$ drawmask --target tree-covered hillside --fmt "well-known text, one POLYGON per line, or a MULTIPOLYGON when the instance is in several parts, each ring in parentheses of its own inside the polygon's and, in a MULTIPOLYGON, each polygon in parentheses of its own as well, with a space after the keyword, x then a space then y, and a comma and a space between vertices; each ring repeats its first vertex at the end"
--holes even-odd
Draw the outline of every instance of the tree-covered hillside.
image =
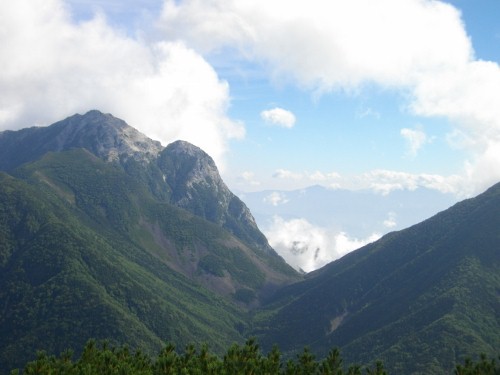
POLYGON ((253 335, 262 345, 266 357, 277 343, 285 360, 296 358, 306 347, 319 358, 326 357, 332 347, 340 347, 346 362, 373 365, 380 358, 392 374, 439 374, 450 372, 469 355, 475 360, 480 352, 495 358, 500 347, 500 183, 480 196, 463 202, 411 228, 390 234, 302 278, 278 256, 258 229, 248 208, 225 186, 211 158, 195 146, 180 141, 164 148, 114 117, 93 110, 84 116, 76 115, 44 129, 36 128, 0 133, 0 195, 0 372, 26 364, 38 349, 57 355, 67 348, 82 349, 87 339, 108 340, 113 345, 127 344, 153 356, 168 342, 175 342, 179 347, 206 342, 216 354, 224 354, 224 349, 253 335))
POLYGON ((500 184, 498 184, 476 198, 464 201, 426 221, 405 230, 389 234, 378 241, 354 252, 309 275, 307 280, 281 289, 270 303, 257 313, 253 333, 259 337, 266 348, 277 342, 284 352, 293 353, 308 344, 315 352, 324 354, 332 345, 340 347, 349 361, 367 363, 377 358, 382 359, 389 369, 397 373, 439 374, 465 358, 480 352, 495 356, 500 345, 500 184))
POLYGON ((210 341, 217 351, 232 341, 240 342, 246 323, 243 319, 242 309, 227 300, 234 299, 244 305, 254 303, 271 272, 239 241, 219 226, 166 203, 156 201, 144 186, 127 176, 124 171, 97 158, 83 149, 51 154, 14 172, 13 176, 2 173, 0 177, 0 309, 0 363, 4 366, 11 366, 27 359, 29 354, 38 348, 57 353, 67 347, 81 346, 88 338, 107 339, 140 347, 151 353, 159 349, 167 339, 180 343, 210 341), (227 299, 209 291, 218 289, 227 299), (190 271, 193 277, 185 276, 190 271))

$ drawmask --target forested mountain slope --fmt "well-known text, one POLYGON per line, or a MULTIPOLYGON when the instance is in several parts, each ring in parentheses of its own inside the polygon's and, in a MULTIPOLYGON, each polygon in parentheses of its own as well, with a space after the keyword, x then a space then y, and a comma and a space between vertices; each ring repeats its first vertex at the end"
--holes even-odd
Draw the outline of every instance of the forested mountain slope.
POLYGON ((295 280, 300 276, 270 248, 245 205, 225 187, 211 158, 199 149, 185 142, 178 142, 163 149, 114 117, 93 111, 83 116, 76 116, 44 129, 34 128, 0 134, 1 159, 6 172, 0 172, 0 339, 0 363, 4 369, 26 361, 40 348, 54 354, 68 347, 80 348, 89 338, 108 339, 114 342, 143 348, 153 355, 167 340, 182 345, 192 342, 209 342, 219 352, 232 342, 241 342, 247 322, 243 314, 280 286, 295 280))
POLYGON ((500 183, 479 196, 460 203, 422 223, 388 235, 302 278, 276 254, 260 231, 247 207, 224 184, 212 159, 200 149, 182 140, 163 147, 112 116, 93 111, 83 115, 76 115, 48 127, 0 132, 0 353, 0 371, 27 363, 39 348, 55 354, 69 347, 78 351, 89 338, 108 339, 115 344, 128 344, 154 355, 169 340, 182 349, 187 343, 209 343, 211 349, 221 354, 230 344, 255 335, 266 350, 276 343, 286 358, 301 352, 306 345, 321 358, 333 347, 340 347, 346 363, 370 364, 381 358, 391 374, 438 374, 451 372, 455 364, 483 352, 495 358, 500 347, 500 183))
POLYGON ((292 353, 308 344, 315 352, 323 354, 332 346, 340 347, 345 358, 350 362, 367 363, 377 358, 382 359, 392 373, 418 373, 425 374, 451 372, 456 362, 483 352, 496 357, 500 343, 500 183, 475 198, 464 201, 413 227, 393 233, 342 258, 309 275, 305 281, 283 288, 268 305, 257 314, 254 331, 267 348, 276 343, 285 351, 292 353))

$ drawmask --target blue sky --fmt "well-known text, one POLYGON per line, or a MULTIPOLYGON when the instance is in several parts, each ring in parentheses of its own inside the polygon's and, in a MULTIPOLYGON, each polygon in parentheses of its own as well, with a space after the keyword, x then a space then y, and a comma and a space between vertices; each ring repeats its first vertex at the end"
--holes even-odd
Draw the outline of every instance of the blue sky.
POLYGON ((384 193, 396 189, 413 189, 422 186, 463 196, 477 194, 500 179, 500 2, 496 0, 455 0, 447 2, 423 0, 284 1, 174 0, 121 1, 47 0, 22 0, 0 4, 1 23, 0 42, 0 130, 50 124, 72 114, 94 108, 114 114, 151 137, 166 143, 181 138, 200 146, 215 159, 228 185, 236 191, 292 189, 318 184, 333 188, 361 189, 370 188, 384 193))

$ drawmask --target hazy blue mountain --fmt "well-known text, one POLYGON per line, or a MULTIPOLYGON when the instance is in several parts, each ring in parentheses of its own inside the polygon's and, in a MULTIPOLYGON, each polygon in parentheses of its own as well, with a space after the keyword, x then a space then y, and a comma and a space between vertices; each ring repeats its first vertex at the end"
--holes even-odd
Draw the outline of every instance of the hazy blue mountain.
POLYGON ((454 363, 481 352, 496 356, 500 347, 500 183, 477 197, 461 202, 425 221, 402 231, 392 233, 308 275, 306 280, 281 289, 274 298, 256 317, 254 332, 266 346, 276 343, 285 351, 292 353, 307 345, 318 353, 324 353, 332 346, 340 347, 347 362, 367 363, 379 357, 393 373, 414 374, 439 374, 452 371, 454 363))

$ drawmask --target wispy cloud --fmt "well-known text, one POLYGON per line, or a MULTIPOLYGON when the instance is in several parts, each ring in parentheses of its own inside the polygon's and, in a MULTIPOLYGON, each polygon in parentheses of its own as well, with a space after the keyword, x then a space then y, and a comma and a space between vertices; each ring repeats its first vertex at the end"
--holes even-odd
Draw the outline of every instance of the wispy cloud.
POLYGON ((304 174, 294 172, 284 169, 278 169, 273 173, 273 177, 275 178, 282 179, 292 179, 297 180, 302 179, 303 175, 304 174))
POLYGON ((387 219, 383 221, 384 228, 385 227, 389 229, 393 228, 397 226, 396 217, 396 213, 391 211, 391 212, 388 213, 387 218, 387 219))
POLYGON ((450 193, 462 197, 467 196, 470 191, 467 187, 469 184, 468 179, 463 176, 457 175, 444 176, 436 174, 429 174, 423 173, 417 174, 400 171, 379 169, 372 170, 358 175, 346 176, 341 175, 335 172, 326 172, 316 171, 311 173, 307 172, 299 172, 283 169, 277 169, 273 175, 273 178, 287 180, 297 188, 304 187, 319 183, 325 187, 334 188, 342 188, 355 190, 364 189, 370 189, 382 195, 386 195, 395 190, 415 190, 419 188, 425 188, 435 190, 444 193, 450 193))
POLYGON ((261 118, 268 123, 271 124, 287 128, 291 128, 295 125, 296 119, 295 115, 291 112, 281 108, 277 107, 269 110, 265 110, 261 112, 261 118))
POLYGON ((268 203, 274 206, 277 206, 281 204, 285 204, 285 203, 289 202, 285 194, 278 192, 272 192, 263 199, 264 203, 268 203))
POLYGON ((419 127, 414 129, 405 128, 401 129, 400 133, 402 137, 406 140, 408 145, 408 149, 407 154, 414 159, 417 155, 419 150, 427 143, 431 142, 431 140, 423 130, 419 127))
POLYGON ((250 171, 244 171, 241 175, 240 177, 243 182, 252 186, 259 186, 260 184, 260 182, 259 181, 255 179, 255 173, 250 171))
POLYGON ((386 170, 375 170, 365 173, 358 177, 359 184, 366 186, 379 193, 385 195, 395 190, 414 190, 420 187, 436 190, 445 193, 451 193, 458 194, 463 188, 462 184, 464 183, 462 176, 454 175, 446 177, 440 175, 430 174, 414 174, 405 172, 386 170))

